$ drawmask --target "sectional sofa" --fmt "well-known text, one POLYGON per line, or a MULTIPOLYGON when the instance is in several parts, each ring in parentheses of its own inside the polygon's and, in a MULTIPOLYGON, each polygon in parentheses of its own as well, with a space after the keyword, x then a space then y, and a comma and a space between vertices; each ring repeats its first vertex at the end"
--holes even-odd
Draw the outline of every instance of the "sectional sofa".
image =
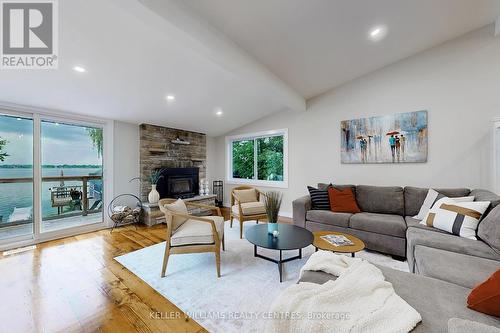
MULTIPOLYGON (((418 269, 412 253, 417 245, 426 246, 420 236, 435 238, 437 242, 443 242, 441 248, 446 249, 450 246, 455 246, 455 242, 463 243, 463 247, 468 249, 470 254, 478 257, 500 261, 500 255, 488 244, 481 240, 476 241, 457 237, 420 224, 418 220, 412 218, 418 213, 428 192, 428 188, 406 187, 392 187, 357 185, 334 185, 339 188, 351 187, 362 213, 355 214, 345 213, 336 213, 326 210, 312 210, 310 195, 299 198, 293 201, 293 223, 312 231, 323 230, 329 230, 349 233, 358 237, 364 241, 366 248, 399 257, 408 257, 412 270, 418 269), (415 242, 411 239, 407 239, 409 228, 419 229, 409 233, 411 237, 420 238, 415 242), (407 255, 407 242, 413 246, 407 255), (437 236, 433 233, 443 234, 437 236)), ((466 188, 442 189, 437 188, 436 191, 448 197, 459 197, 473 195, 479 200, 492 201, 490 210, 500 203, 500 196, 486 190, 470 190, 466 188)), ((330 184, 320 183, 317 188, 324 189, 330 184)))
MULTIPOLYGON (((310 230, 331 230, 349 233, 360 237, 369 249, 407 258, 411 274, 379 266, 388 281, 392 283, 396 292, 420 313, 423 319, 413 332, 448 332, 448 321, 455 323, 455 317, 475 321, 471 325, 477 325, 475 331, 484 331, 481 324, 500 328, 500 318, 487 315, 467 308, 467 297, 473 288, 485 280, 500 268, 500 196, 486 190, 471 190, 463 188, 435 190, 449 197, 474 196, 476 201, 491 201, 490 209, 482 216, 478 231, 478 240, 462 238, 421 224, 413 218, 418 212, 428 192, 427 188, 405 187, 388 187, 341 185, 340 187, 350 186, 353 190, 362 213, 355 214, 335 213, 328 211, 311 210, 311 202, 308 195, 293 201, 294 224, 304 227, 310 230)), ((304 272, 299 282, 323 283, 336 277, 323 272, 304 272)), ((328 184, 318 184, 319 189, 325 189, 328 184)))

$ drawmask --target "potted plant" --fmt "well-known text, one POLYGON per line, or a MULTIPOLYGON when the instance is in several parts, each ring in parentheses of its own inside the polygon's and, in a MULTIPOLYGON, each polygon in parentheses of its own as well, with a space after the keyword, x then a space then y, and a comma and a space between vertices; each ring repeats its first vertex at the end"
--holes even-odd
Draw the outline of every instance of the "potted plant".
POLYGON ((268 233, 272 234, 276 231, 278 231, 278 223, 277 225, 279 213, 282 201, 282 196, 281 192, 275 191, 271 191, 266 193, 264 197, 264 201, 268 222, 268 233))
POLYGON ((158 181, 163 177, 160 170, 153 170, 149 176, 149 180, 151 184, 152 189, 148 195, 148 200, 151 204, 155 204, 159 201, 160 197, 160 195, 156 188, 158 181))

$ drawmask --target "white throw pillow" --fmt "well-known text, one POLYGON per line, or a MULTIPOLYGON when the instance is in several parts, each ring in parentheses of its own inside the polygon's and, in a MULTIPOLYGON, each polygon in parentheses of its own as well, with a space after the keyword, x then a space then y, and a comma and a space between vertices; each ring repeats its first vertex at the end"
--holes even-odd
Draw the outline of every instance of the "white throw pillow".
POLYGON ((438 200, 439 193, 433 189, 429 189, 426 197, 420 209, 418 214, 413 217, 414 219, 423 220, 426 216, 429 211, 432 207, 434 203, 438 200))
MULTIPOLYGON (((179 199, 178 200, 170 204, 165 205, 165 208, 173 212, 187 215, 188 213, 187 207, 184 202, 183 200, 179 199)), ((175 230, 179 227, 186 221, 188 220, 187 218, 176 216, 172 216, 172 229, 175 230)))
POLYGON ((425 215, 420 224, 427 225, 426 220, 427 220, 430 213, 435 213, 435 210, 439 208, 440 205, 444 203, 463 202, 473 202, 474 200, 474 196, 470 196, 466 197, 454 197, 456 198, 443 197, 439 199, 435 202, 431 208, 425 215))
POLYGON ((448 202, 450 201, 441 203, 438 207, 431 209, 433 212, 429 213, 426 221, 426 225, 442 230, 446 231, 455 235, 469 239, 476 240, 476 231, 481 217, 489 206, 490 202, 489 201, 467 202, 448 202))

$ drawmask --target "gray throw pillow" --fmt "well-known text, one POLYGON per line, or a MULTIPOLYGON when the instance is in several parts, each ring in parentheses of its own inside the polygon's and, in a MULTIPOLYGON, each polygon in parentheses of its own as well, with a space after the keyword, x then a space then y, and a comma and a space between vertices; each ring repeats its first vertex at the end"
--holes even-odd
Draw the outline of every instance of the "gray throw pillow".
POLYGON ((491 247, 500 254, 500 205, 498 205, 492 209, 486 217, 479 223, 478 232, 478 236, 491 247))

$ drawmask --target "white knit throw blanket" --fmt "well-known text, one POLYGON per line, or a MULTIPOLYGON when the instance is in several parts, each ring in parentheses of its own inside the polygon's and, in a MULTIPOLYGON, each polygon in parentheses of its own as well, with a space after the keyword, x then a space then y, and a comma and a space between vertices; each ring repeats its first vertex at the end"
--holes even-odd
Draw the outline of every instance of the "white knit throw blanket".
POLYGON ((301 270, 301 275, 304 270, 321 271, 338 276, 337 280, 328 282, 322 285, 311 283, 302 283, 290 286, 273 303, 270 311, 274 319, 267 320, 265 332, 287 333, 292 332, 298 333, 305 332, 337 332, 406 333, 412 330, 421 320, 420 314, 395 293, 391 283, 387 282, 379 269, 365 260, 339 255, 325 251, 320 251, 313 254, 301 270))

